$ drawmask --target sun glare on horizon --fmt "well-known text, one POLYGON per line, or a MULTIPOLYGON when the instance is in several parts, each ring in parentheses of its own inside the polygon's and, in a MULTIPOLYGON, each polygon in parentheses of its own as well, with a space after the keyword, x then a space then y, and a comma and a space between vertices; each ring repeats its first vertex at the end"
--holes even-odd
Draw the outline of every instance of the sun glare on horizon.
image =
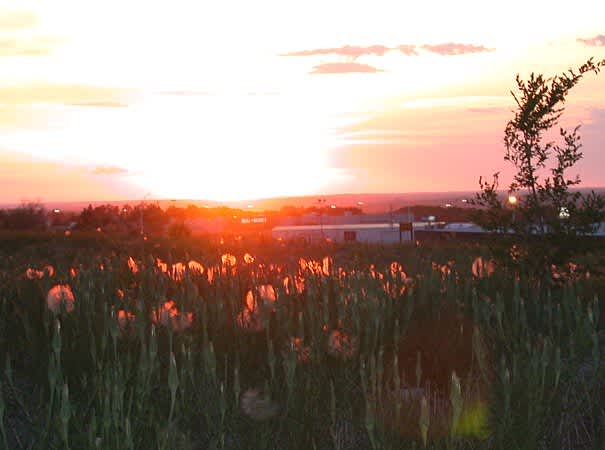
MULTIPOLYGON (((605 5, 583 0, 564 14, 540 1, 528 5, 520 0, 492 5, 490 12, 477 0, 406 5, 405 15, 398 4, 384 0, 354 3, 309 1, 302 7, 292 7, 276 0, 208 4, 195 1, 74 3, 67 0, 49 2, 5 0, 0 7, 0 159, 6 165, 0 185, 0 201, 17 202, 22 198, 102 200, 151 193, 157 198, 191 198, 225 200, 348 192, 390 192, 474 189, 479 175, 507 169, 503 161, 502 132, 510 114, 516 73, 526 76, 531 70, 551 77, 588 60, 605 58, 605 5), (516 23, 516 32, 511 35, 509 23, 516 23)), ((605 163, 602 144, 605 140, 605 76, 588 80, 569 104, 569 113, 581 118, 584 158, 580 164, 584 184, 592 186, 605 185, 600 169, 605 163)))

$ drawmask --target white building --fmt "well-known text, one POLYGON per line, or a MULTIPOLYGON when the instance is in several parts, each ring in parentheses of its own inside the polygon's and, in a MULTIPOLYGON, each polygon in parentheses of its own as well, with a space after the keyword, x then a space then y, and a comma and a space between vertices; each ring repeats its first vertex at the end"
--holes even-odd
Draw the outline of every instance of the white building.
POLYGON ((411 231, 400 231, 400 223, 357 223, 355 224, 334 224, 314 225, 286 226, 278 226, 272 229, 272 238, 277 239, 289 240, 292 239, 304 239, 310 242, 328 238, 335 242, 355 242, 378 243, 392 243, 407 242, 411 241, 411 231))

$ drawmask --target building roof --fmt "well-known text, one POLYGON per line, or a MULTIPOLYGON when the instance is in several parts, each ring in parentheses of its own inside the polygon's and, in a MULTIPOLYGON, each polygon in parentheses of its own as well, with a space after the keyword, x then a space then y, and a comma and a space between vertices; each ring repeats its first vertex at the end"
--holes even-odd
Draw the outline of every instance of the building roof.
POLYGON ((468 222, 451 222, 453 223, 448 223, 444 225, 443 229, 448 231, 465 232, 484 232, 485 230, 481 227, 476 224, 468 222))
POLYGON ((272 231, 306 231, 337 230, 351 230, 374 229, 399 230, 399 223, 356 223, 354 224, 335 224, 315 225, 282 226, 277 226, 272 229, 272 231))

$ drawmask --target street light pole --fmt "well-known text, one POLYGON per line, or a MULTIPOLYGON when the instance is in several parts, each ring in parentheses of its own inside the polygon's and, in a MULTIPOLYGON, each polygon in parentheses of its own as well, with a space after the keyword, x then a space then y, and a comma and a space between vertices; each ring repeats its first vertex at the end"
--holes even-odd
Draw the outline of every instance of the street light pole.
POLYGON ((514 232, 515 220, 515 213, 516 207, 515 209, 518 200, 516 196, 512 194, 508 196, 508 202, 512 210, 512 222, 513 230, 514 232))
POLYGON ((140 213, 140 235, 143 236, 144 234, 144 221, 143 216, 145 204, 145 200, 152 194, 149 191, 143 198, 141 202, 140 213))
POLYGON ((319 198, 318 200, 320 212, 320 227, 322 239, 324 238, 323 221, 323 205, 325 205, 326 199, 324 198, 319 198))

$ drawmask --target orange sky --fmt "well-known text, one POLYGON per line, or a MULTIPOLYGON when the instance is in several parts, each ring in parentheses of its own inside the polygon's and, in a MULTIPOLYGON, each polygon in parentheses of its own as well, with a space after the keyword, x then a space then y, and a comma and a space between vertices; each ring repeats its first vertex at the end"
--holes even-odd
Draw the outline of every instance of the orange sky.
MULTIPOLYGON (((0 2, 0 202, 71 200, 112 200, 150 197, 225 200, 278 196, 364 192, 476 190, 478 177, 500 171, 505 186, 512 171, 503 160, 502 132, 511 114, 515 73, 526 75, 533 71, 553 76, 590 58, 605 59, 605 2, 575 1, 573 10, 559 10, 553 2, 516 0, 486 6, 484 1, 428 2, 418 5, 386 0, 285 2, 279 0, 202 2, 198 0, 161 2, 108 0, 96 2, 24 0, 0 2)), ((563 125, 581 124, 584 158, 577 166, 586 186, 605 186, 605 75, 586 77, 569 98, 563 125)))

